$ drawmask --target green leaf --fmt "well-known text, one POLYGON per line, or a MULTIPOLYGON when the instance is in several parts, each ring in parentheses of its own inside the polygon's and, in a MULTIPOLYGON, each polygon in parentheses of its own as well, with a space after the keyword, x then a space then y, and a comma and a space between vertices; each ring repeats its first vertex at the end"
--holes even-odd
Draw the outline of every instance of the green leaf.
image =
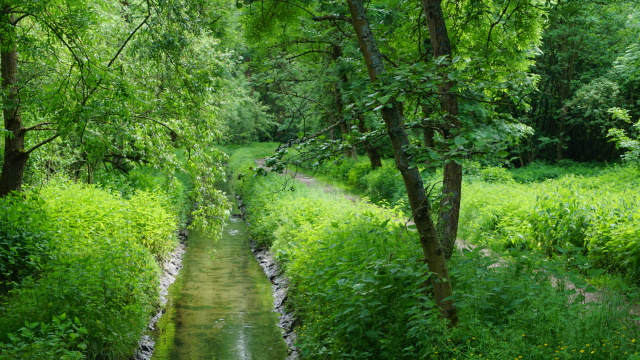
POLYGON ((456 138, 455 136, 454 143, 458 146, 463 146, 467 141, 467 139, 462 136, 457 136, 456 138))

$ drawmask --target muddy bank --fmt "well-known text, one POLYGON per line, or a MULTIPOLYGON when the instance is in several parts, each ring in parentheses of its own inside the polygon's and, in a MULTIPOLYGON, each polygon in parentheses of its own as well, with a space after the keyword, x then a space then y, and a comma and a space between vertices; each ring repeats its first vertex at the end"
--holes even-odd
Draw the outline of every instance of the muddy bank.
MULTIPOLYGON (((149 331, 154 330, 156 324, 165 311, 169 286, 175 281, 175 278, 182 267, 182 261, 186 246, 187 246, 188 232, 184 230, 179 232, 179 244, 162 266, 162 274, 160 278, 160 307, 154 316, 150 319, 147 330, 149 331)), ((139 342, 139 347, 135 354, 129 360, 150 360, 153 354, 155 343, 149 335, 143 335, 139 342)))

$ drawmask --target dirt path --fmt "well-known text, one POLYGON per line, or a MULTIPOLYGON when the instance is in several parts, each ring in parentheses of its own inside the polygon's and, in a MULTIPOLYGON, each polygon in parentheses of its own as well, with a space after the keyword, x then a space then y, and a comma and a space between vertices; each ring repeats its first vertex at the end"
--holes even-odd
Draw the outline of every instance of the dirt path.
MULTIPOLYGON (((336 187, 317 180, 317 179, 313 177, 298 171, 290 171, 289 169, 285 169, 284 174, 286 176, 290 176, 300 182, 312 188, 319 188, 323 191, 327 193, 336 194, 340 195, 349 200, 353 202, 357 202, 361 201, 360 197, 348 193, 336 187)), ((256 163, 261 167, 266 168, 264 158, 256 159, 256 163)))

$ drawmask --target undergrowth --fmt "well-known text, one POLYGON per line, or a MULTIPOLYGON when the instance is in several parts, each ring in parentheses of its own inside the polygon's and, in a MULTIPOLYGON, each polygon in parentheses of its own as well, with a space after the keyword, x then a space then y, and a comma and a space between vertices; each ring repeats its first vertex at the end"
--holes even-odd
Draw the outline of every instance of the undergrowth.
MULTIPOLYGON (((127 359, 133 353, 152 313, 158 305, 159 262, 168 256, 177 243, 176 233, 180 217, 177 199, 172 199, 170 193, 160 191, 130 190, 126 192, 107 190, 94 185, 83 185, 64 180, 52 180, 41 188, 0 199, 0 257, 3 265, 0 277, 0 359, 127 359)), ((178 186, 178 192, 184 191, 178 186)))
POLYGON ((582 248, 584 254, 596 266, 627 277, 631 282, 640 283, 640 211, 640 194, 636 189, 640 170, 631 166, 616 166, 600 172, 598 176, 585 177, 570 175, 535 183, 520 184, 510 179, 498 182, 475 181, 464 185, 459 236, 473 243, 491 247, 498 250, 513 248, 538 250, 549 256, 561 253, 558 248, 582 248))
POLYGON ((615 359, 628 359, 637 354, 638 327, 629 312, 631 293, 627 297, 611 292, 603 302, 584 304, 575 290, 566 286, 570 280, 585 292, 591 290, 580 271, 566 270, 566 260, 549 260, 545 255, 524 251, 513 251, 497 266, 489 266, 496 262, 478 249, 456 253, 450 263, 455 300, 459 309, 460 326, 448 329, 425 289, 427 272, 424 263, 419 260, 421 253, 416 234, 405 226, 401 211, 381 208, 365 202, 355 203, 300 184, 279 175, 255 176, 248 169, 255 166, 249 150, 231 156, 236 187, 242 194, 247 207, 251 234, 261 245, 269 247, 283 267, 290 282, 289 305, 301 320, 297 329, 298 345, 306 359, 615 359))

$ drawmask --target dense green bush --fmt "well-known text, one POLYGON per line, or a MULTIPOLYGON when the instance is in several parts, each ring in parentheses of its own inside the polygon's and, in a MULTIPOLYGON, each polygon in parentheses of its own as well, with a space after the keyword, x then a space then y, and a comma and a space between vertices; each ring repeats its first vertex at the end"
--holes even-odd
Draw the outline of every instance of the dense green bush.
POLYGON ((144 191, 138 191, 126 199, 116 193, 112 193, 101 189, 95 186, 83 185, 70 182, 57 182, 43 188, 39 193, 45 201, 43 207, 48 214, 66 236, 74 238, 74 242, 65 242, 64 245, 79 248, 83 248, 94 242, 99 237, 109 240, 117 238, 125 238, 145 246, 159 259, 166 257, 177 243, 176 234, 177 222, 176 215, 168 212, 168 202, 158 194, 154 194, 144 191))
POLYGON ((537 249, 548 255, 559 253, 558 248, 583 248, 589 258, 597 266, 627 275, 634 281, 640 281, 640 244, 638 240, 640 233, 640 211, 640 195, 634 186, 638 181, 638 168, 618 166, 602 171, 599 176, 584 177, 569 175, 539 183, 515 184, 498 184, 483 182, 468 183, 464 185, 461 218, 460 237, 477 244, 489 246, 497 249, 518 248, 537 249))
MULTIPOLYGON (((176 244, 177 216, 161 192, 155 194, 145 191, 131 192, 128 197, 90 185, 83 185, 65 181, 53 181, 43 187, 38 194, 29 193, 18 198, 5 198, 3 204, 11 207, 12 212, 6 218, 18 224, 12 228, 19 230, 37 220, 37 226, 32 226, 46 236, 32 236, 45 245, 34 250, 29 259, 45 259, 37 263, 42 275, 26 277, 4 298, 0 311, 0 359, 127 359, 133 352, 153 310, 157 306, 159 267, 157 260, 165 258, 176 244)), ((27 268, 34 266, 26 262, 27 268)))
POLYGON ((59 316, 54 316, 51 323, 37 322, 30 323, 28 322, 14 334, 9 334, 10 343, 0 343, 0 359, 43 360, 78 360, 86 358, 82 351, 86 348, 86 344, 83 340, 83 335, 87 335, 87 330, 80 323, 78 318, 71 320, 64 313, 59 316))
POLYGON ((507 169, 499 167, 490 167, 479 170, 479 176, 481 180, 486 182, 493 183, 508 183, 513 181, 513 177, 511 173, 507 169))
POLYGON ((580 163, 569 160, 562 160, 554 164, 550 164, 542 162, 534 162, 524 167, 511 170, 514 179, 519 182, 523 183, 538 182, 550 179, 556 179, 566 175, 572 174, 586 177, 591 176, 599 175, 606 166, 606 164, 596 163, 580 163))
POLYGON ((180 171, 173 174, 168 174, 163 171, 150 166, 142 166, 131 170, 128 174, 116 172, 110 172, 100 171, 95 174, 95 181, 100 187, 119 192, 124 198, 128 199, 137 192, 144 191, 155 194, 162 194, 163 205, 170 213, 175 214, 181 227, 186 227, 190 213, 193 209, 193 202, 190 195, 194 188, 193 175, 180 171))
POLYGON ((38 197, 31 195, 11 195, 0 199, 0 295, 5 293, 21 282, 26 277, 38 277, 49 260, 52 243, 52 233, 44 226, 49 221, 45 213, 41 210, 42 202, 38 197))
MULTIPOLYGON (((357 160, 349 159, 341 159, 334 163, 326 163, 318 167, 306 167, 310 171, 316 171, 321 179, 326 179, 330 181, 337 181, 347 185, 361 196, 366 197, 375 204, 393 207, 402 207, 405 211, 409 209, 406 205, 406 193, 402 179, 392 159, 387 159, 383 160, 383 168, 372 169, 369 160, 365 157, 361 157, 357 160)), ((432 182, 430 177, 425 179, 432 182)))

